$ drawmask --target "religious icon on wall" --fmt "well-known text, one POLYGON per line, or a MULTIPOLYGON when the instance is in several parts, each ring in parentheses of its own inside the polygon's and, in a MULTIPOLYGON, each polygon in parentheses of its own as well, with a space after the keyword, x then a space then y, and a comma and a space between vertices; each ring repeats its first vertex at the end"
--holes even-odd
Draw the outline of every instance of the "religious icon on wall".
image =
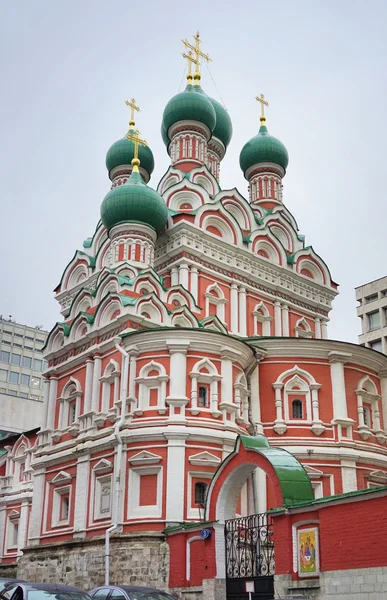
POLYGON ((298 566, 298 574, 300 577, 315 576, 319 574, 319 563, 318 540, 318 527, 312 528, 304 528, 297 531, 298 566))

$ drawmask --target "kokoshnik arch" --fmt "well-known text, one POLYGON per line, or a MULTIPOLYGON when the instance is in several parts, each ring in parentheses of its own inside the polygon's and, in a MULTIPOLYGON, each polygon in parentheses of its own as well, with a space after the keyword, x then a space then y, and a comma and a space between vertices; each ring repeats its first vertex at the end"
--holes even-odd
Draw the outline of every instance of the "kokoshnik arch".
MULTIPOLYGON (((18 570, 28 576, 28 568, 47 579, 51 544, 74 582, 83 584, 82 568, 87 568, 94 584, 101 583, 106 530, 111 531, 116 560, 110 566, 110 578, 123 581, 130 561, 133 582, 143 583, 142 565, 148 564, 147 584, 168 585, 164 530, 174 524, 193 524, 204 517, 204 497, 216 491, 215 471, 226 468, 238 435, 247 445, 249 436, 266 436, 273 453, 290 453, 302 464, 305 482, 317 498, 364 489, 387 481, 387 357, 367 348, 328 339, 329 314, 338 289, 325 262, 301 234, 284 198, 283 183, 290 157, 283 143, 268 132, 264 111, 267 101, 261 96, 260 130, 243 146, 238 160, 247 182, 247 192, 221 188, 220 169, 232 136, 232 120, 223 105, 207 95, 201 86, 200 61, 210 59, 201 49, 198 33, 192 43, 184 41, 188 70, 186 88, 167 102, 160 129, 171 163, 155 190, 149 185, 154 167, 153 153, 136 128, 137 102, 130 100, 129 132, 109 148, 105 160, 111 187, 102 200, 100 222, 66 266, 55 291, 63 319, 51 330, 44 353, 49 365, 45 375, 46 418, 40 430, 3 443, 0 453, 0 524, 1 564, 19 563, 18 570)), ((263 512, 277 504, 279 490, 268 484, 266 473, 249 465, 240 471, 240 493, 232 498, 227 516, 263 512)))

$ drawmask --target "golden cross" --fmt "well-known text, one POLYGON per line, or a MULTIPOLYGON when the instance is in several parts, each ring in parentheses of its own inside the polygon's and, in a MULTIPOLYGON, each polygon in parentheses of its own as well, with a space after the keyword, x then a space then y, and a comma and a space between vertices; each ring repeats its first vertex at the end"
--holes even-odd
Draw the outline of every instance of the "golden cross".
POLYGON ((263 121, 265 121, 266 120, 264 112, 264 108, 265 106, 269 106, 269 104, 265 99, 264 95, 262 94, 259 95, 261 96, 257 96, 256 99, 257 101, 261 103, 261 116, 260 120, 263 121))
POLYGON ((193 51, 195 55, 194 61, 196 65, 196 71, 194 75, 195 83, 199 84, 200 78, 200 58, 204 58, 208 62, 212 60, 208 54, 203 53, 200 49, 200 45, 201 41, 199 31, 195 34, 197 35, 193 36, 195 41, 195 45, 193 45, 186 39, 182 41, 186 47, 193 51))
POLYGON ((190 50, 186 53, 182 53, 182 56, 187 59, 188 63, 188 70, 187 77, 188 83, 192 83, 192 64, 195 63, 195 59, 193 58, 193 54, 191 50, 190 50))
POLYGON ((140 111, 140 109, 136 104, 136 102, 134 98, 133 98, 129 101, 127 100, 125 101, 126 105, 130 107, 131 111, 131 115, 129 123, 131 129, 132 128, 133 128, 135 124, 134 115, 134 111, 140 111))
POLYGON ((140 165, 140 161, 138 158, 138 149, 139 145, 146 146, 147 144, 145 140, 140 137, 140 132, 137 130, 133 130, 133 132, 126 135, 127 139, 133 142, 134 146, 134 156, 132 160, 133 171, 138 173, 138 166, 140 165))

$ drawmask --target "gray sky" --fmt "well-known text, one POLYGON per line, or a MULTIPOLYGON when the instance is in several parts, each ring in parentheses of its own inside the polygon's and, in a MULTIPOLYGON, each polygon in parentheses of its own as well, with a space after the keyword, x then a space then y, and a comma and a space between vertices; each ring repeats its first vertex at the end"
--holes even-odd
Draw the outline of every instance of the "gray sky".
MULTIPOLYGON (((18 321, 50 329, 60 316, 52 291, 73 254, 92 233, 99 218, 100 203, 110 187, 104 163, 108 146, 126 133, 128 117, 124 99, 134 96, 142 109, 136 123, 155 154, 156 168, 150 183, 154 188, 170 163, 159 133, 164 105, 179 89, 185 67, 180 40, 200 30, 204 49, 213 59, 210 70, 233 121, 234 135, 221 169, 222 188, 236 187, 247 197, 247 186, 239 167, 239 153, 244 143, 259 130, 259 107, 253 98, 262 91, 270 102, 267 123, 270 133, 280 138, 288 148, 290 161, 284 184, 284 201, 297 220, 301 232, 329 266, 334 280, 340 284, 340 294, 335 303, 329 330, 330 338, 356 341, 360 329, 353 287, 387 274, 384 173, 387 131, 386 108, 386 34, 387 2, 383 0, 277 0, 273 2, 210 0, 191 3, 149 0, 145 2, 87 0, 1 0, 0 5, 0 39, 1 69, 0 121, 1 277, 0 314, 12 314, 18 321)), ((207 69, 203 67, 203 89, 219 99, 207 69)))

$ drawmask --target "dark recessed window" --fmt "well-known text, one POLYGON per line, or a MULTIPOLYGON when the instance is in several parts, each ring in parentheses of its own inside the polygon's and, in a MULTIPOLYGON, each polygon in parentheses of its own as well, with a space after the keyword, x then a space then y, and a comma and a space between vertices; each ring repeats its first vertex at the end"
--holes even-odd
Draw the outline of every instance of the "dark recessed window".
POLYGON ((208 388, 205 386, 199 386, 198 402, 198 406, 201 407, 207 407, 208 405, 208 388))
POLYGON ((292 418, 297 419, 302 419, 303 417, 303 408, 302 401, 299 399, 295 399, 292 403, 292 418))
POLYGON ((205 502, 208 485, 207 483, 203 482, 196 482, 195 485, 195 504, 199 505, 200 506, 204 506, 205 502))

